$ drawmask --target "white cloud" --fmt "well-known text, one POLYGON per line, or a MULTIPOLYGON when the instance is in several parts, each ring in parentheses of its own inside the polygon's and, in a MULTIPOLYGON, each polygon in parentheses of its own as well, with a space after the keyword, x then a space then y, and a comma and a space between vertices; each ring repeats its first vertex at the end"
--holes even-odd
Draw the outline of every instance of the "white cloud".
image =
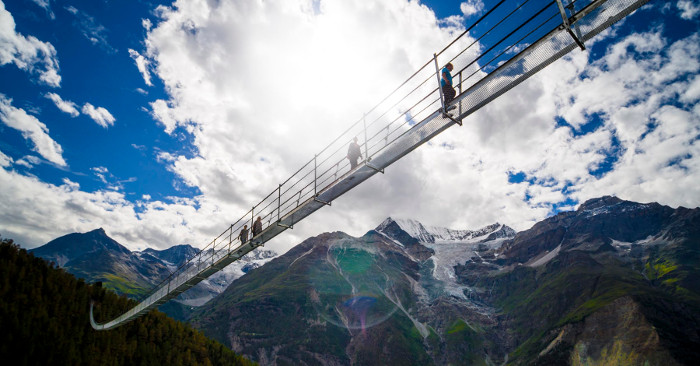
POLYGON ((479 13, 484 9, 484 3, 480 0, 468 0, 470 1, 460 3, 460 9, 466 18, 479 13))
MULTIPOLYGON (((169 203, 151 200, 144 196, 144 201, 132 203, 126 199, 122 193, 109 190, 101 190, 90 193, 81 191, 78 183, 64 179, 63 184, 55 185, 43 182, 32 176, 28 176, 1 168, 0 173, 0 218, 3 236, 12 238, 25 247, 35 247, 46 243, 54 238, 74 232, 86 232, 102 226, 110 236, 132 250, 142 249, 147 247, 164 249, 178 243, 202 244, 219 234, 229 221, 220 212, 227 212, 227 208, 207 199, 174 199, 169 203)), ((0 152, 0 162, 6 160, 0 152)))
POLYGON ((681 12, 681 18, 690 20, 694 18, 700 11, 700 5, 693 1, 689 0, 680 0, 677 2, 677 6, 681 12))
MULTIPOLYGON (((55 187, 7 170, 0 171, 0 203, 13 207, 34 197, 41 198, 18 213, 29 220, 0 216, 8 234, 29 238, 35 232, 47 232, 41 240, 31 239, 34 246, 66 233, 105 227, 110 235, 129 247, 148 246, 163 248, 178 243, 204 244, 276 187, 345 128, 452 39, 456 29, 440 28, 433 12, 419 3, 394 0, 322 1, 318 10, 299 0, 215 2, 189 0, 158 8, 161 19, 147 26, 146 57, 154 74, 166 85, 168 97, 151 102, 152 112, 168 134, 192 134, 194 154, 158 151, 158 161, 177 174, 181 183, 198 189, 202 194, 190 199, 175 198, 152 202, 150 194, 133 204, 117 191, 82 192, 73 181, 55 187), (28 226, 36 211, 42 211, 44 217, 67 217, 64 221, 48 220, 39 229, 28 226)), ((283 248, 323 231, 340 230, 359 236, 388 216, 413 217, 428 224, 471 229, 499 221, 521 230, 550 215, 555 205, 571 206, 570 202, 613 193, 627 199, 693 207, 700 205, 700 153, 697 141, 700 111, 698 104, 698 35, 670 44, 660 28, 620 38, 614 29, 587 43, 589 49, 602 40, 614 40, 599 60, 589 63, 590 52, 574 51, 466 119, 464 127, 453 127, 347 194, 277 238, 271 245, 283 248), (521 172, 527 179, 521 183, 509 182, 509 174, 521 172), (592 173, 607 163, 612 169, 604 175, 592 173), (600 124, 585 134, 594 115, 600 124)))
POLYGON ((33 75, 38 75, 40 82, 52 87, 58 87, 61 81, 61 77, 58 73, 59 68, 55 48, 48 42, 43 42, 32 36, 25 36, 16 32, 14 18, 5 8, 4 3, 0 0, 0 66, 10 63, 14 64, 20 69, 28 72, 33 75))
MULTIPOLYGON (((400 1, 366 1, 322 2, 318 13, 298 5, 304 1, 277 1, 274 6, 251 1, 220 3, 189 1, 158 9, 161 19, 150 27, 145 54, 155 74, 162 79, 171 98, 151 103, 154 116, 170 134, 180 127, 193 135, 198 155, 191 158, 163 153, 160 159, 188 185, 200 189, 203 196, 238 206, 241 214, 272 190, 347 126, 389 91, 452 38, 459 22, 450 23, 452 28, 440 28, 434 14, 419 4, 400 1), (255 37, 248 36, 248 29, 256 29, 255 37)), ((693 39, 669 47, 659 30, 627 36, 609 47, 603 60, 589 66, 588 52, 575 52, 506 94, 467 120, 466 127, 452 129, 389 168, 384 176, 373 178, 338 200, 341 208, 312 216, 304 224, 308 229, 288 234, 290 242, 331 228, 358 234, 390 215, 414 217, 434 224, 473 229, 500 220, 521 230, 550 214, 553 205, 607 193, 635 199, 609 183, 608 175, 598 177, 593 173, 613 155, 619 156, 628 150, 628 135, 636 133, 648 122, 617 121, 611 117, 615 112, 652 113, 661 106, 654 100, 670 97, 681 86, 677 76, 695 72, 693 39), (593 113, 601 116, 603 127, 584 135, 579 135, 593 113), (522 172, 536 184, 508 182, 508 172, 522 172), (557 127, 557 117, 563 117, 572 127, 557 127), (649 100, 642 111, 633 111, 639 100, 649 100)), ((482 2, 465 2, 461 10, 466 16, 483 10, 482 2)), ((613 29, 599 37, 617 37, 613 29)), ((659 200, 663 203, 678 204, 679 200, 659 200)), ((619 157, 618 170, 625 159, 619 157)), ((653 200, 651 191, 644 199, 653 200)), ((654 177, 635 177, 647 181, 654 177)))
POLYGON ((30 168, 30 169, 37 165, 41 163, 41 159, 35 156, 28 155, 16 161, 15 164, 25 166, 26 168, 30 168))
MULTIPOLYGON (((667 46, 659 30, 645 33, 633 34, 614 43, 603 58, 582 67, 570 67, 575 63, 559 61, 527 83, 531 86, 542 82, 542 91, 552 95, 543 101, 555 101, 556 110, 540 117, 550 121, 560 115, 576 129, 591 121, 592 116, 597 116, 603 125, 587 135, 565 139, 557 139, 562 145, 543 154, 539 153, 542 139, 551 139, 554 135, 539 137, 536 143, 521 155, 537 158, 525 166, 521 158, 511 160, 515 168, 543 181, 553 181, 555 190, 562 190, 567 184, 572 197, 580 201, 606 194, 643 202, 655 201, 674 206, 682 205, 692 207, 700 206, 700 189, 695 183, 700 177, 697 137, 700 133, 700 121, 694 110, 693 82, 700 70, 700 51, 698 33, 667 46), (601 177, 596 177, 587 171, 605 163, 607 155, 616 155, 610 172, 601 177), (584 72, 585 78, 576 77, 584 72)), ((505 103, 496 101, 493 106, 508 106, 509 100, 505 103)))
POLYGON ((686 103, 690 103, 697 102, 700 97, 700 75, 696 75, 690 84, 687 89, 681 96, 681 101, 686 103))
POLYGON ((149 63, 147 59, 141 55, 136 51, 132 49, 128 49, 129 53, 131 57, 135 62, 139 71, 143 75, 144 81, 148 86, 152 86, 151 77, 148 67, 149 63))
POLYGON ((0 94, 0 120, 8 126, 21 132, 24 138, 31 141, 34 146, 32 150, 38 153, 47 160, 60 166, 66 166, 66 163, 62 156, 62 147, 48 135, 49 132, 47 127, 35 117, 28 114, 22 109, 16 108, 11 105, 12 100, 5 97, 4 95, 0 94))
POLYGON ((73 117, 77 117, 80 113, 77 108, 76 104, 70 101, 63 100, 58 94, 54 93, 46 93, 46 97, 54 102, 57 107, 62 111, 69 114, 73 117))
POLYGON ((149 58, 152 69, 163 81, 170 95, 170 99, 151 102, 152 114, 163 125, 166 132, 173 133, 179 128, 194 135, 198 156, 190 158, 183 156, 172 157, 171 170, 180 176, 185 184, 199 188, 204 196, 239 205, 241 214, 296 170, 349 124, 355 121, 427 60, 429 56, 451 40, 457 27, 440 28, 433 12, 415 1, 322 1, 317 12, 304 1, 274 1, 273 5, 251 1, 214 3, 203 1, 177 2, 173 8, 159 7, 160 20, 153 25, 146 41, 147 49, 143 55, 149 58), (249 33, 255 28, 255 37, 249 33))
POLYGON ((115 123, 115 119, 108 110, 102 107, 95 107, 89 103, 85 103, 82 109, 82 113, 86 114, 101 126, 107 128, 115 123))
POLYGON ((0 151, 0 167, 5 168, 12 166, 13 160, 11 157, 9 157, 0 151))

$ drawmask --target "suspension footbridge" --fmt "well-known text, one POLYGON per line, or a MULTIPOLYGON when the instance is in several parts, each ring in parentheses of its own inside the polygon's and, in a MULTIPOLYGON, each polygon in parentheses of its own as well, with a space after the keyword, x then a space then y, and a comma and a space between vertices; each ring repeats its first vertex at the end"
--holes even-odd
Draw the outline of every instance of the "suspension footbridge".
POLYGON ((441 51, 437 53, 412 75, 298 170, 188 261, 141 298, 138 304, 113 320, 102 323, 95 322, 92 303, 90 310, 90 323, 95 330, 106 330, 119 326, 140 316, 175 297, 290 228, 322 207, 331 205, 334 200, 390 165, 450 127, 462 124, 465 118, 558 59, 577 48, 585 49, 585 42, 645 4, 649 0, 501 0, 441 51), (454 66, 454 85, 458 95, 446 106, 440 87, 440 69, 449 62, 454 66), (364 161, 352 169, 346 157, 347 146, 355 137, 359 140, 364 161), (237 235, 244 225, 252 226, 257 216, 262 218, 263 230, 243 243, 237 235))

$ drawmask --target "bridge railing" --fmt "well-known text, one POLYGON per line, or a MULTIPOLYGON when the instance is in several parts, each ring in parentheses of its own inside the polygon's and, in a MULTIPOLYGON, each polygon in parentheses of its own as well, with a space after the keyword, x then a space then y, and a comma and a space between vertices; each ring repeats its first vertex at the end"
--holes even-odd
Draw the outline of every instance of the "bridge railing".
MULTIPOLYGON (((277 225, 280 220, 350 172, 350 164, 346 157, 348 145, 356 137, 361 148, 362 162, 371 166, 372 157, 380 153, 421 121, 443 107, 439 85, 440 71, 448 61, 454 65, 453 82, 458 95, 475 85, 503 64, 553 30, 563 25, 562 14, 557 1, 527 0, 523 1, 501 0, 457 37, 446 47, 437 53, 381 101, 370 109, 292 175, 208 244, 192 258, 182 265, 139 300, 146 306, 151 304, 222 258, 239 249, 244 244, 237 236, 245 224, 251 230, 256 217, 261 217, 264 230, 271 225, 277 225)), ((562 0, 570 15, 597 0, 562 0)), ((462 114, 463 103, 459 103, 458 115, 462 114)))

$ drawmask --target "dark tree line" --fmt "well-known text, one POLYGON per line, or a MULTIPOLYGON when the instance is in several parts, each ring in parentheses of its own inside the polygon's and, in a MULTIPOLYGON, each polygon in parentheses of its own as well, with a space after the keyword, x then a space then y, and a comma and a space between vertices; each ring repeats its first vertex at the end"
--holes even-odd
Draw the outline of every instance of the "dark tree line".
POLYGON ((8 239, 0 239, 0 357, 3 363, 12 360, 13 365, 241 365, 253 364, 221 344, 207 338, 200 332, 167 317, 161 312, 153 311, 129 323, 111 330, 103 331, 94 331, 89 322, 89 306, 91 298, 96 301, 95 317, 98 322, 110 320, 132 307, 136 302, 95 285, 88 284, 40 258, 35 257, 8 239))

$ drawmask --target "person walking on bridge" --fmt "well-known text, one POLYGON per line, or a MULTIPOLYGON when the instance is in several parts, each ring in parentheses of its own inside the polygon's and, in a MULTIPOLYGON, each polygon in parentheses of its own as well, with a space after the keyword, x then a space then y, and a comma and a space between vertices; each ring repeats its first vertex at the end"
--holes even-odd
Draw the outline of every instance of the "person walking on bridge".
POLYGON ((240 232, 239 237, 241 244, 243 244, 247 242, 248 240, 248 233, 249 231, 246 224, 244 226, 240 232))
POLYGON ((451 63, 447 63, 441 72, 441 85, 442 91, 444 98, 444 102, 445 112, 455 108, 455 106, 449 106, 449 103, 454 99, 456 95, 456 91, 453 87, 453 81, 451 73, 453 69, 453 65, 451 63))
POLYGON ((361 152, 360 146, 357 142, 358 140, 356 136, 350 144, 348 149, 347 158, 349 159, 351 167, 351 170, 355 168, 358 164, 358 159, 362 157, 361 152))
POLYGON ((262 223, 261 218, 262 217, 258 216, 252 227, 252 236, 253 238, 260 234, 262 231, 262 223))

